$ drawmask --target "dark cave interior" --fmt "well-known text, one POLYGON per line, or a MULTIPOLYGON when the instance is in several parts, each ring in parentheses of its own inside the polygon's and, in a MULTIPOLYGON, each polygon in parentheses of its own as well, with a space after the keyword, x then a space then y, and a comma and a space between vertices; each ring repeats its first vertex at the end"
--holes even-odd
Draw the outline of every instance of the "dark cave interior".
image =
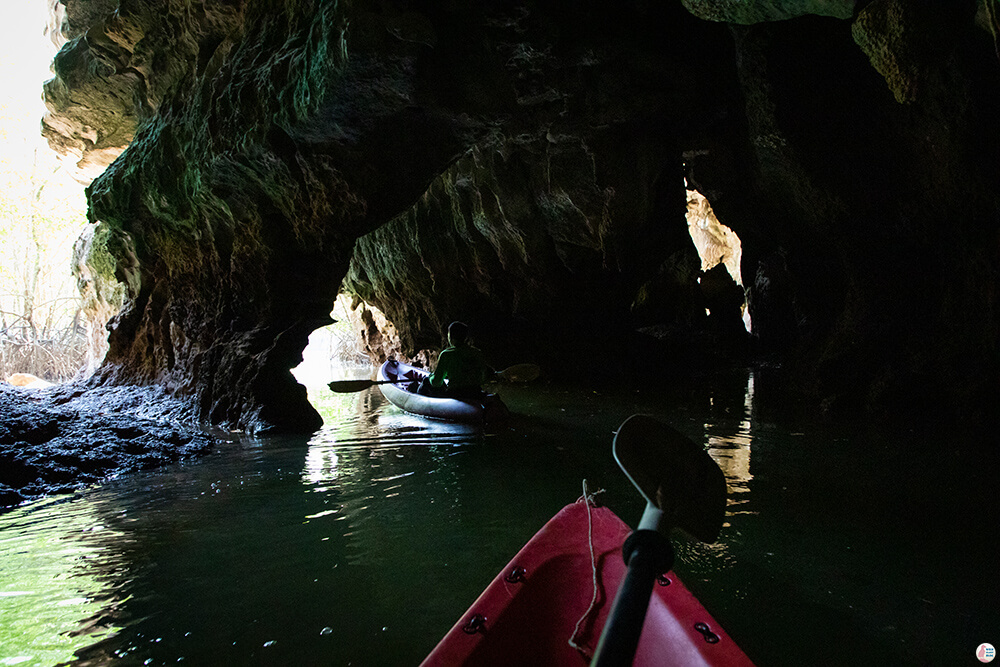
POLYGON ((341 289, 384 312, 399 331, 400 354, 413 358, 440 345, 442 328, 454 318, 469 321, 496 366, 527 360, 624 382, 642 382, 643 360, 654 354, 680 374, 694 365, 763 363, 781 369, 779 384, 828 415, 933 415, 932 420, 984 422, 997 404, 1000 132, 1000 65, 995 0, 967 0, 953 6, 898 0, 757 3, 754 14, 731 2, 404 2, 79 0, 58 5, 55 20, 64 43, 45 91, 44 133, 86 181, 93 230, 78 257, 94 275, 84 286, 93 313, 114 311, 105 361, 83 389, 150 385, 184 404, 189 417, 247 431, 316 429, 318 417, 291 374, 312 329, 329 322, 332 303, 341 289), (685 225, 685 183, 709 199, 716 215, 742 239, 742 289, 720 272, 703 274, 685 225), (744 297, 754 326, 748 337, 732 314, 744 297))

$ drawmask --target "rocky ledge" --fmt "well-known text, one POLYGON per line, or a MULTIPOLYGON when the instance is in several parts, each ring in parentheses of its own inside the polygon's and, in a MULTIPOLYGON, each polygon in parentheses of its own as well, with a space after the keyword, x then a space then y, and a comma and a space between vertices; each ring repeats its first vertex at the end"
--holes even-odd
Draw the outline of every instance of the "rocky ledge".
POLYGON ((41 390, 20 389, 0 383, 0 403, 3 407, 3 417, 0 421, 0 512, 6 511, 26 501, 48 495, 72 492, 120 475, 196 457, 212 450, 216 438, 208 434, 187 429, 175 421, 147 416, 148 406, 157 405, 169 414, 169 401, 150 388, 120 387, 97 396, 70 385, 41 390))

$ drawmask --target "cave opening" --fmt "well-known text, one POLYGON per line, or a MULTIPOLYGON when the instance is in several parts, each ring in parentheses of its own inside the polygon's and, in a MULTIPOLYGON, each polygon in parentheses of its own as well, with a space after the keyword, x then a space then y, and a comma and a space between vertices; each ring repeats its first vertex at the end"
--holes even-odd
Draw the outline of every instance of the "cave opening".
POLYGON ((0 109, 0 379, 24 387, 39 388, 73 379, 87 366, 88 342, 86 317, 76 279, 69 270, 75 242, 86 225, 84 187, 48 145, 39 131, 39 120, 46 110, 38 91, 51 76, 50 65, 57 50, 59 36, 37 28, 47 24, 45 3, 28 3, 4 19, 0 41, 0 77, 4 81, 5 100, 0 109))
MULTIPOLYGON (((704 277, 721 264, 732 280, 744 293, 740 311, 742 320, 747 333, 752 333, 752 325, 741 272, 742 242, 734 231, 721 223, 715 214, 709 201, 701 192, 691 189, 687 185, 687 207, 686 216, 688 232, 701 260, 701 271, 704 277)), ((703 281, 703 277, 699 277, 698 281, 706 293, 710 288, 703 281)), ((706 304, 706 315, 712 317, 711 304, 706 304)))
POLYGON ((330 313, 333 323, 313 330, 302 353, 302 361, 290 371, 300 385, 305 387, 309 403, 319 414, 325 424, 334 423, 355 405, 351 394, 333 392, 328 384, 334 381, 372 379, 376 365, 388 358, 399 354, 400 342, 395 326, 380 309, 349 293, 339 292, 330 313))
POLYGON ((371 314, 367 312, 370 307, 353 300, 349 294, 339 293, 330 314, 334 322, 315 330, 310 334, 308 343, 302 352, 302 361, 291 372, 299 383, 306 387, 312 397, 313 392, 324 390, 328 383, 335 380, 365 376, 371 372, 372 361, 361 332, 371 318, 371 314))

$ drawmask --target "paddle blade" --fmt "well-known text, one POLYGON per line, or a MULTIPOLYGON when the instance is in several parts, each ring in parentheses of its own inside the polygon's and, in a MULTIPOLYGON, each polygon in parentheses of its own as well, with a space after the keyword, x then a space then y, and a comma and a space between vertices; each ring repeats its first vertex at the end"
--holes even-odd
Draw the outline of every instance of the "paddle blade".
POLYGON ((330 382, 328 386, 333 392, 340 393, 350 393, 362 391, 376 384, 375 381, 368 379, 360 379, 358 380, 346 380, 330 382))
POLYGON ((497 378, 508 382, 523 383, 530 382, 538 378, 541 369, 536 364, 525 363, 512 366, 496 373, 497 378))
POLYGON ((717 537, 725 515, 727 488, 724 473, 705 450, 671 427, 649 416, 633 415, 622 424, 614 438, 613 453, 619 465, 646 500, 664 512, 664 519, 668 525, 678 527, 703 542, 713 542, 717 537))

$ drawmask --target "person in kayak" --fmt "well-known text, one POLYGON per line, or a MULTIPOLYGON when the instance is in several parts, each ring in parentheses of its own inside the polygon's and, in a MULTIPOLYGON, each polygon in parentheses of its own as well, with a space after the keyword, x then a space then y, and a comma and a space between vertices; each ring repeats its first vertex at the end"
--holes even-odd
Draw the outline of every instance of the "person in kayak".
POLYGON ((483 358, 481 351, 471 345, 468 339, 469 327, 464 323, 456 321, 449 325, 447 335, 449 345, 440 354, 434 372, 422 381, 418 389, 419 394, 431 396, 445 396, 453 398, 478 399, 482 397, 482 385, 492 373, 483 358))

